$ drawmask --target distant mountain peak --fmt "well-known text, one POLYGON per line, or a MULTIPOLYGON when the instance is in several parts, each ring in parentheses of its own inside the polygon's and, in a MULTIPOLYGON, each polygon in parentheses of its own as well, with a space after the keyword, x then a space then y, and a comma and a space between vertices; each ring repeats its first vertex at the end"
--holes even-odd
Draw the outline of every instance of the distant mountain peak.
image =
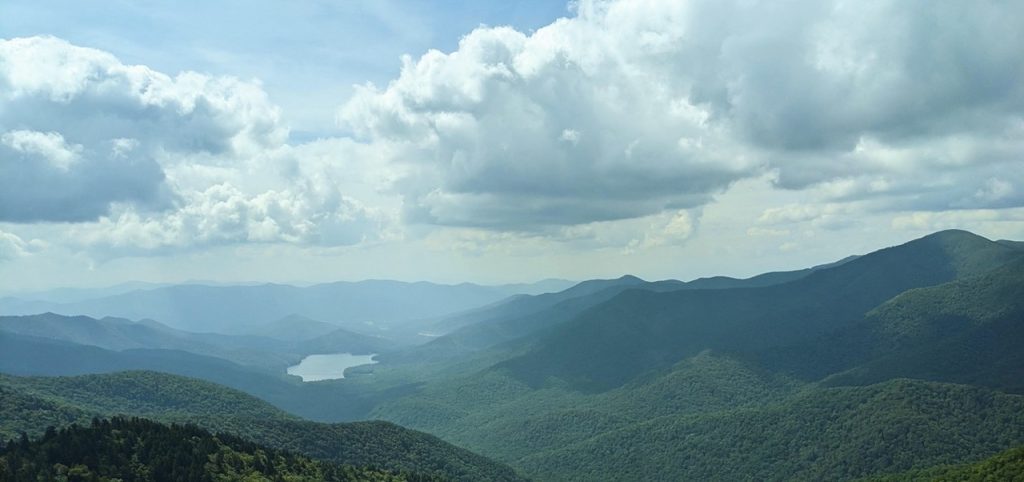
POLYGON ((968 231, 960 229, 948 229, 935 232, 918 239, 921 240, 938 240, 947 242, 950 241, 976 241, 993 242, 984 237, 968 231))

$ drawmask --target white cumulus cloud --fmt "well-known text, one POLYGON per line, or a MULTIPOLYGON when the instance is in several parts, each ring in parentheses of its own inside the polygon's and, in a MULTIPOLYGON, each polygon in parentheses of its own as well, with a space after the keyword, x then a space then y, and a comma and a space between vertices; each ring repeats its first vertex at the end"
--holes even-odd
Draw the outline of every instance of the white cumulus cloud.
POLYGON ((91 221, 107 213, 112 203, 130 203, 142 209, 168 209, 175 204, 176 193, 166 183, 165 166, 180 162, 224 162, 282 144, 288 134, 276 107, 270 104, 258 84, 186 71, 173 77, 142 66, 124 64, 108 53, 74 45, 51 36, 0 40, 0 221, 91 221))
POLYGON ((1023 204, 1024 104, 1023 4, 1002 2, 828 1, 762 2, 705 0, 585 1, 575 3, 576 13, 529 34, 505 27, 481 27, 466 35, 453 53, 431 51, 418 58, 405 57, 400 76, 384 86, 365 85, 339 112, 339 119, 364 142, 389 147, 392 163, 404 169, 392 188, 403 196, 407 221, 503 230, 542 231, 545 227, 632 218, 702 206, 737 180, 772 174, 777 186, 787 189, 815 188, 826 202, 877 201, 877 208, 938 210, 1018 206, 1023 204))

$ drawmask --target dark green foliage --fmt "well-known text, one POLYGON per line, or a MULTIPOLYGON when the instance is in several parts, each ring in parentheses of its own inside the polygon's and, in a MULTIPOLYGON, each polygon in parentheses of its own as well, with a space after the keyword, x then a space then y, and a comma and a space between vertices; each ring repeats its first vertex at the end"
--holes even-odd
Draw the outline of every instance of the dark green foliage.
POLYGON ((606 300, 631 287, 651 285, 641 279, 631 275, 612 280, 593 280, 582 282, 570 288, 557 293, 548 293, 535 296, 522 296, 445 318, 436 323, 433 329, 441 333, 450 332, 424 345, 381 357, 382 361, 421 363, 425 360, 436 361, 456 358, 518 338, 571 319, 584 310, 606 300))
POLYGON ((452 378, 426 383, 418 393, 382 404, 373 415, 433 433, 508 463, 541 480, 824 480, 849 479, 977 459, 1024 442, 1024 399, 1004 392, 1024 393, 1024 258, 1020 250, 960 231, 949 231, 823 268, 786 283, 762 287, 664 291, 629 289, 562 322, 554 311, 530 316, 551 316, 558 326, 477 353, 476 361, 491 355, 495 362, 452 378), (910 378, 975 385, 964 386, 895 379, 910 378))
POLYGON ((810 392, 773 407, 697 415, 672 415, 653 419, 560 448, 526 457, 515 464, 531 475, 544 480, 846 480, 870 475, 933 466, 947 461, 977 459, 1024 442, 1024 397, 963 386, 899 380, 869 387, 847 387, 810 392))
POLYGON ((1024 446, 1002 452, 996 455, 977 462, 950 466, 941 466, 929 469, 910 471, 893 475, 868 479, 877 482, 1024 482, 1024 446))
POLYGON ((663 293, 632 289, 588 310, 539 340, 535 349, 500 365, 534 386, 542 386, 551 377, 566 381, 581 390, 601 391, 619 386, 645 371, 664 367, 707 349, 726 351, 759 351, 811 340, 857 322, 872 308, 909 289, 940 284, 962 277, 985 273, 1021 257, 1021 252, 963 231, 945 231, 896 247, 884 249, 828 269, 819 270, 795 281, 769 287, 713 290, 678 290, 663 293))
POLYGON ((604 302, 629 289, 640 289, 659 292, 667 291, 763 287, 798 280, 818 270, 840 265, 855 258, 851 257, 835 263, 796 271, 766 273, 746 279, 739 279, 722 276, 698 279, 688 282, 673 280, 648 282, 634 276, 625 276, 612 280, 593 280, 582 282, 564 291, 533 296, 520 296, 492 305, 444 318, 435 324, 435 331, 448 333, 420 347, 384 356, 381 360, 416 362, 450 359, 524 337, 568 321, 590 308, 604 302))
POLYGON ((585 395, 564 386, 535 390, 516 378, 497 370, 489 370, 444 384, 429 387, 416 397, 408 397, 379 407, 376 416, 440 435, 447 439, 509 462, 542 451, 550 450, 664 415, 704 413, 777 401, 801 388, 791 381, 726 358, 705 353, 679 363, 670 369, 636 380, 625 386, 598 395, 585 395))
POLYGON ((137 371, 97 375, 88 375, 68 377, 43 377, 23 378, 0 375, 0 387, 24 394, 50 399, 96 414, 123 414, 165 420, 183 421, 190 417, 232 416, 241 419, 269 419, 300 420, 261 400, 239 391, 196 379, 155 372, 137 371))
MULTIPOLYGON (((995 243, 961 231, 947 231, 826 267, 740 280, 713 278, 695 281, 647 283, 635 278, 587 283, 555 295, 517 298, 464 315, 451 323, 479 321, 421 348, 383 356, 370 377, 356 377, 339 384, 264 384, 247 388, 278 405, 289 398, 364 413, 377 403, 372 416, 426 431, 509 464, 542 480, 845 480, 876 476, 956 480, 968 472, 1006 478, 1020 465, 1013 452, 963 468, 949 464, 978 461, 1024 442, 1024 252, 1012 243, 995 243)), ((0 378, 0 427, 10 438, 22 429, 38 437, 46 425, 64 426, 97 415, 129 414, 170 422, 193 422, 207 430, 234 433, 273 448, 323 460, 473 480, 508 480, 517 477, 510 469, 426 435, 383 422, 324 424, 299 420, 257 400, 209 384, 146 372, 104 376, 46 379, 0 378)), ((34 351, 31 340, 19 339, 13 350, 34 351)))
POLYGON ((222 481, 245 480, 333 481, 374 481, 387 482, 441 480, 418 474, 396 473, 375 469, 325 463, 287 452, 267 448, 228 434, 214 435, 193 425, 165 425, 140 418, 117 418, 107 420, 94 418, 89 426, 72 425, 58 430, 51 426, 36 441, 12 440, 0 449, 0 479, 14 481, 59 480, 106 481, 123 480, 146 481, 222 481))
POLYGON ((5 440, 16 436, 21 433, 27 433, 33 436, 41 435, 46 427, 51 426, 61 427, 76 423, 86 423, 94 416, 93 412, 27 393, 19 387, 4 383, 0 388, 0 440, 5 440))
POLYGON ((1024 352, 1019 347, 1024 338, 1024 260, 1017 260, 991 272, 932 287, 910 290, 881 305, 868 314, 863 321, 813 341, 764 353, 760 357, 761 364, 812 380, 834 374, 825 381, 828 385, 867 384, 899 377, 908 377, 980 385, 1024 394, 1024 352))
POLYGON ((0 427, 7 438, 19 432, 37 433, 47 425, 61 426, 95 416, 125 415, 146 417, 163 422, 192 423, 211 431, 232 433, 277 449, 293 451, 313 458, 351 465, 383 467, 391 470, 412 471, 458 480, 519 480, 516 474, 508 467, 445 442, 431 435, 406 429, 387 422, 363 422, 340 424, 326 424, 300 420, 246 394, 204 381, 153 372, 127 372, 104 375, 90 375, 73 377, 25 378, 0 376, 0 395, 4 403, 0 427))

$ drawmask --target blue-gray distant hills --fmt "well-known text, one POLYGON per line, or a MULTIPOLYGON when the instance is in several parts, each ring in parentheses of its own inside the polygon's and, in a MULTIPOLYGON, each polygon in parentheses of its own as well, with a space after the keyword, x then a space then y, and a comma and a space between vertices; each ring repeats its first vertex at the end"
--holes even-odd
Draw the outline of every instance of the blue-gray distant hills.
POLYGON ((0 315, 21 315, 48 312, 70 315, 135 319, 152 319, 174 328, 193 332, 246 333, 258 327, 292 315, 298 315, 320 321, 358 328, 366 332, 382 332, 415 322, 486 305, 516 294, 535 294, 549 290, 561 290, 572 283, 560 280, 548 280, 533 284, 490 286, 471 284, 446 285, 424 282, 411 283, 381 280, 370 280, 357 282, 336 282, 303 287, 274 284, 235 286, 216 286, 196 284, 179 285, 133 290, 124 293, 70 302, 59 302, 13 298, 0 299, 0 315))

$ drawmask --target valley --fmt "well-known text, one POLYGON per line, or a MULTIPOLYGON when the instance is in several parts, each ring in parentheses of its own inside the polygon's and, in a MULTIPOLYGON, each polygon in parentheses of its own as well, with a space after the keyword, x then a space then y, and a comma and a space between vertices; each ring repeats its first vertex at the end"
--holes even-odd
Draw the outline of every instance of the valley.
POLYGON ((0 482, 407 482, 1024 481, 1024 47, 1024 1, 763 0, 262 0, 257 2, 0 0, 0 482))
MULTIPOLYGON (((476 480, 477 470, 499 470, 488 477, 546 480, 857 479, 925 473, 946 463, 971 464, 1024 444, 1024 360, 1018 348, 1024 340, 1024 253, 1018 245, 992 241, 964 231, 944 231, 901 245, 804 270, 739 279, 718 278, 649 282, 633 277, 587 281, 554 293, 524 294, 408 324, 408 333, 437 333, 427 339, 323 322, 297 314, 247 328, 198 333, 163 325, 154 311, 140 321, 45 314, 0 317, 0 368, 5 399, 4 437, 82 422, 94 416, 133 415, 168 423, 194 423, 209 430, 226 430, 265 445, 330 462, 424 471, 419 463, 395 463, 318 448, 312 433, 350 433, 347 423, 360 424, 359 438, 405 427, 440 437, 424 447, 448 443, 480 453, 487 468, 466 465, 454 478, 476 480), (223 385, 223 399, 197 399, 191 390, 209 382, 223 385)), ((439 461, 425 470, 441 475, 439 461)))

